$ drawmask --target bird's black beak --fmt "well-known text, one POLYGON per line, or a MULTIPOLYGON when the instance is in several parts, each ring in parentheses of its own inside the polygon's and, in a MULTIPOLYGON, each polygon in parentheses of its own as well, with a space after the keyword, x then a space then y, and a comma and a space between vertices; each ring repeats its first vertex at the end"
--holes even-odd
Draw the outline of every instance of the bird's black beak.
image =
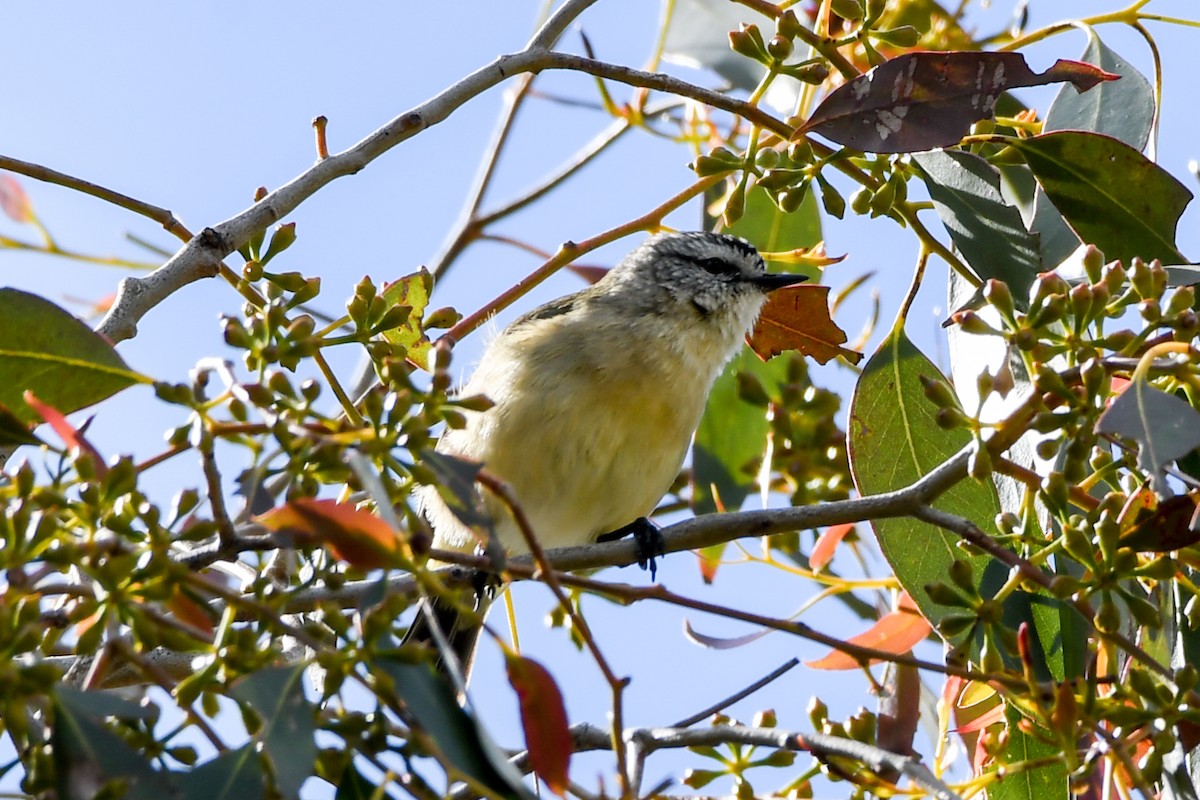
POLYGON ((785 273, 765 273, 748 278, 748 280, 763 291, 768 293, 777 289, 797 284, 808 280, 807 276, 799 274, 785 273))

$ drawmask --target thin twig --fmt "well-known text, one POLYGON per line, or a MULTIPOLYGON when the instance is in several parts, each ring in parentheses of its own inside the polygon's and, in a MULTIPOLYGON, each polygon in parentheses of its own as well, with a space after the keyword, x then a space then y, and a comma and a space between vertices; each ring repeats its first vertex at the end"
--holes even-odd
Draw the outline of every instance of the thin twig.
POLYGON ((670 727, 679 728, 685 728, 702 721, 755 692, 772 682, 799 664, 798 659, 793 658, 759 680, 739 691, 703 710, 675 723, 670 727))

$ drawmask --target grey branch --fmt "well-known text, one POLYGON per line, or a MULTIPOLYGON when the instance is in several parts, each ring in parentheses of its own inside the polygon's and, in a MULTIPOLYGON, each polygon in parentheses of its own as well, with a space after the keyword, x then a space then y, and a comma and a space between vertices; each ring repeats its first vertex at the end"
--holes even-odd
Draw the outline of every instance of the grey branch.
MULTIPOLYGON (((625 741, 634 743, 644 754, 663 749, 734 744, 768 747, 793 751, 806 751, 823 760, 830 757, 847 758, 861 763, 877 773, 893 771, 904 776, 938 800, 961 800, 960 795, 939 779, 917 759, 887 751, 865 743, 818 733, 801 733, 773 728, 721 725, 700 729, 662 728, 629 729, 625 733, 625 741)), ((611 749, 611 739, 608 731, 587 723, 570 727, 575 752, 611 749)), ((532 769, 527 751, 514 756, 509 762, 526 774, 532 769)), ((465 785, 448 795, 454 800, 468 800, 474 796, 465 785)))
POLYGON ((357 173, 393 147, 444 120, 471 99, 514 76, 546 70, 570 70, 690 98, 749 119, 753 123, 785 137, 791 133, 791 127, 756 107, 737 99, 664 74, 647 72, 541 48, 540 43, 555 40, 558 32, 595 0, 579 0, 565 3, 534 38, 530 47, 517 53, 499 57, 426 102, 398 116, 346 150, 317 161, 313 166, 232 218, 200 232, 155 271, 143 277, 131 277, 120 281, 115 302, 96 330, 115 343, 136 336, 138 322, 169 295, 194 281, 216 276, 221 261, 257 233, 282 220, 308 198, 335 179, 357 173))

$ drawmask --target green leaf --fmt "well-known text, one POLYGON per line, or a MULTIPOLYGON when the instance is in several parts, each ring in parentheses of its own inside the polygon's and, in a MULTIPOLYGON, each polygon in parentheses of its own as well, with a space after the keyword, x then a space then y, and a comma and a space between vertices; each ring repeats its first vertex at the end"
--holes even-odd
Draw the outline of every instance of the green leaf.
MULTIPOLYGON (((1154 116, 1155 103, 1153 90, 1148 80, 1126 60, 1106 46, 1091 27, 1085 27, 1089 42, 1080 59, 1093 64, 1108 72, 1121 76, 1120 80, 1101 84, 1089 92, 1079 93, 1065 87, 1059 92, 1047 113, 1043 128, 1044 132, 1059 130, 1089 131, 1114 137, 1139 151, 1144 150, 1149 139, 1154 116)), ((1039 191, 1036 195, 1031 229, 1040 234, 1043 260, 1048 267, 1057 266, 1081 245, 1078 238, 1043 192, 1039 191)))
POLYGON ((383 337, 393 344, 404 347, 413 363, 428 367, 428 359, 432 346, 422 327, 422 320, 428 305, 433 286, 432 275, 422 267, 418 272, 403 277, 387 285, 382 293, 382 297, 387 300, 389 309, 395 306, 404 306, 412 308, 407 320, 403 325, 382 332, 383 337))
POLYGON ((1174 247, 1177 222, 1193 195, 1178 181, 1135 149, 1111 137, 1086 132, 1062 131, 1011 142, 1012 146, 1022 154, 1046 194, 1081 240, 1099 247, 1108 259, 1117 259, 1127 264, 1136 256, 1147 260, 1160 259, 1165 263, 1186 263, 1187 259, 1174 247))
POLYGON ((1097 419, 1096 432, 1113 434, 1138 441, 1138 467, 1149 473, 1158 472, 1165 465, 1187 454, 1200 445, 1200 413, 1180 397, 1161 391, 1136 378, 1097 419))
POLYGON ((1056 757, 1061 754, 1056 747, 1020 731, 1017 726, 1022 716, 1010 707, 1006 711, 1009 738, 1003 761, 1006 766, 1023 762, 1044 759, 1053 759, 1054 763, 1033 770, 1020 770, 1011 772, 998 782, 990 785, 987 790, 987 800, 1066 800, 1070 796, 1065 765, 1056 757))
MULTIPOLYGON (((895 490, 910 485, 959 451, 971 438, 965 430, 944 430, 935 423, 936 407, 925 398, 920 377, 944 379, 934 365, 911 342, 901 329, 893 330, 866 364, 854 390, 849 416, 849 452, 851 472, 860 495, 868 496, 895 490)), ((973 566, 977 584, 990 560, 987 556, 969 556, 958 544, 960 538, 935 526, 908 518, 872 520, 880 547, 902 585, 908 590, 927 619, 935 625, 945 616, 962 610, 933 603, 924 588, 930 583, 947 581, 947 570, 954 560, 968 560, 973 566)), ((982 483, 968 478, 955 485, 935 501, 936 508, 970 519, 986 530, 1001 508, 993 483, 982 483)))
POLYGON ((119 781, 125 788, 124 797, 130 800, 159 800, 173 795, 171 784, 166 774, 154 770, 146 759, 98 721, 104 717, 139 718, 150 712, 120 699, 98 693, 81 692, 61 687, 54 692, 54 718, 51 740, 59 798, 90 797, 111 781, 119 781))
POLYGON ((107 341, 69 313, 41 297, 15 289, 0 289, 0 402, 24 422, 37 422, 41 420, 23 400, 24 391, 31 390, 41 400, 66 414, 96 403, 136 383, 149 383, 150 379, 130 369, 107 341))
MULTIPOLYGON (((353 761, 349 761, 337 783, 337 790, 333 800, 373 800, 378 787, 366 779, 354 766, 353 761)), ((382 797, 388 797, 385 793, 382 797)))
MULTIPOLYGON (((785 213, 775 204, 766 190, 756 186, 747 191, 743 216, 734 224, 724 228, 722 232, 744 238, 760 250, 766 252, 786 251, 815 246, 822 240, 822 226, 817 201, 812 192, 807 193, 799 208, 795 212, 785 213)), ((768 268, 777 267, 774 271, 797 272, 795 265, 777 264, 769 261, 768 268)), ((809 278, 819 277, 820 270, 809 272, 809 278)))
POLYGON ((180 800, 239 800, 265 797, 265 776, 262 764, 253 744, 249 743, 238 749, 223 754, 188 773, 182 774, 178 780, 182 793, 180 800))
POLYGON ((533 795, 523 783, 521 777, 508 761, 504 753, 491 742, 482 728, 457 702, 453 691, 445 679, 424 662, 411 663, 385 658, 377 661, 377 667, 392 679, 395 694, 403 703, 412 722, 424 732, 441 753, 443 765, 452 773, 464 776, 479 783, 499 797, 532 800, 533 795))
POLYGON ((262 720, 263 726, 257 737, 261 739, 264 752, 273 764, 276 783, 281 794, 287 797, 298 797, 301 784, 313 773, 317 750, 314 738, 315 728, 315 709, 305 698, 302 684, 305 665, 270 668, 252 673, 237 683, 230 692, 233 697, 250 705, 262 720))
POLYGON ((1001 194, 999 173, 981 157, 963 151, 934 151, 915 155, 913 159, 926 175, 926 183, 937 212, 957 248, 979 278, 1000 280, 1008 284, 1017 306, 1023 310, 1027 307, 1030 286, 1042 267, 1037 236, 1027 231, 1018 210, 1006 202, 1001 194))

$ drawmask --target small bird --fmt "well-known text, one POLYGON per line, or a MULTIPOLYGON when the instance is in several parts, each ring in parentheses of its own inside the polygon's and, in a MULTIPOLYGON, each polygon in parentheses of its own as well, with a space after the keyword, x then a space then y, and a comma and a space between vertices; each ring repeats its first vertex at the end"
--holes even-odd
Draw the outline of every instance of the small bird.
MULTIPOLYGON (((510 485, 543 548, 588 545, 610 534, 649 529, 646 519, 677 477, 714 382, 754 324, 770 291, 806 280, 802 275, 769 273, 756 248, 738 237, 706 232, 683 232, 652 235, 593 286, 550 302, 517 319, 490 342, 462 395, 486 395, 495 405, 486 411, 466 412, 466 426, 445 431, 435 450, 479 463, 510 485)), ((406 640, 433 642, 429 617, 434 616, 467 674, 479 634, 479 626, 466 624, 447 602, 434 600, 431 614, 418 614, 406 640)), ((480 538, 460 521, 432 487, 422 487, 417 502, 434 530, 434 548, 473 552, 480 538)), ((479 499, 500 544, 511 554, 526 553, 525 539, 501 500, 483 491, 479 499)))

